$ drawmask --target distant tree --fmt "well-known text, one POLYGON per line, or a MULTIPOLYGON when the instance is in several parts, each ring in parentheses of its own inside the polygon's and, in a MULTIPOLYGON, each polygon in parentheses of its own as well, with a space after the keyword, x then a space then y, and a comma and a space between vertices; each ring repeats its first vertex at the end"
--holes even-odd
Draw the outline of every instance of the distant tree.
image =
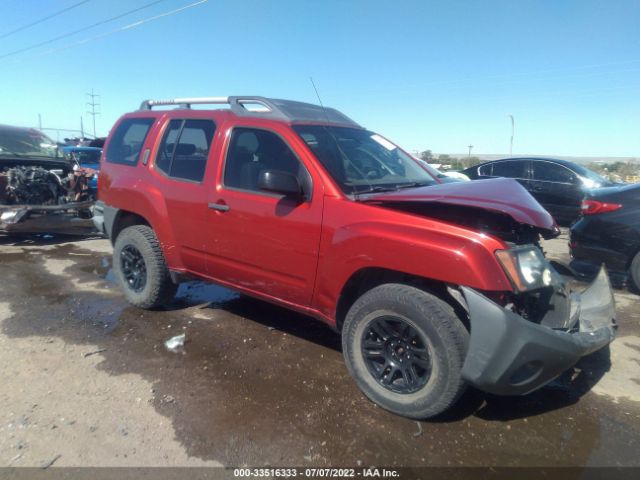
POLYGON ((428 163, 430 163, 432 162, 434 158, 431 150, 426 150, 420 153, 420 158, 424 161, 428 163))
POLYGON ((483 162, 477 157, 473 156, 469 158, 466 160, 467 168, 477 165, 478 165, 483 162))
POLYGON ((630 161, 625 163, 621 162, 616 162, 621 164, 616 171, 621 177, 632 176, 638 175, 640 169, 638 165, 633 163, 630 161))
POLYGON ((603 173, 606 168, 606 164, 592 162, 587 165, 588 169, 600 174, 603 173))

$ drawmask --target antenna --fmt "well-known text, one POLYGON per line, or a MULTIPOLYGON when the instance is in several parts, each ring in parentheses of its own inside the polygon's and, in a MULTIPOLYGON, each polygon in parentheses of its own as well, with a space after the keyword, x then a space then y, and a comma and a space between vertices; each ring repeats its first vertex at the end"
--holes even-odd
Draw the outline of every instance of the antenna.
MULTIPOLYGON (((372 189, 373 185, 368 180, 366 176, 350 159, 344 152, 335 136, 331 130, 331 129, 326 126, 324 127, 327 132, 332 138, 338 150, 343 157, 343 159, 347 159, 352 167, 357 171, 368 184, 369 188, 372 189)), ((310 76, 309 78, 311 82, 319 102, 322 110, 326 118, 327 123, 331 123, 327 112, 321 99, 313 78, 310 76)), ((355 191, 353 194, 355 198, 359 198, 359 194, 355 191)))
MULTIPOLYGON (((312 77, 311 75, 309 78, 311 82, 322 110, 325 116, 327 123, 330 123, 330 119, 328 114, 319 94, 318 90, 312 77)), ((340 148, 338 143, 336 139, 334 138, 335 142, 336 140, 336 146, 337 144, 339 149, 340 148)), ((327 129, 331 134, 333 138, 333 134, 327 129)))
MULTIPOLYGON (((310 82, 311 82, 317 97, 320 105, 324 111, 325 108, 322 101, 316 86, 314 81, 313 78, 314 77, 309 76, 310 82)), ((325 113, 326 115, 326 110, 325 113)))

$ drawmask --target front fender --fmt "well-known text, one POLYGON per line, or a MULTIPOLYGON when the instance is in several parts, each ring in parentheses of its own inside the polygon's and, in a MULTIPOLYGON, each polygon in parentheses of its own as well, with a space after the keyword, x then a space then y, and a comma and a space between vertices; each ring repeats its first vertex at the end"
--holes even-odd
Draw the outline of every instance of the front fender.
POLYGON ((507 248, 501 240, 473 230, 431 219, 407 214, 370 205, 327 198, 325 212, 314 306, 324 314, 335 318, 336 305, 344 286, 353 274, 364 268, 380 268, 457 285, 463 285, 482 291, 507 291, 513 288, 494 255, 495 250, 507 248))

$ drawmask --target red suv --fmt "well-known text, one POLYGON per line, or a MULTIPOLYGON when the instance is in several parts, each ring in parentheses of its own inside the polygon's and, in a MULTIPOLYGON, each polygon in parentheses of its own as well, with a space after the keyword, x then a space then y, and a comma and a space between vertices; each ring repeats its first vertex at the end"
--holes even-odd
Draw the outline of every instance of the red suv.
POLYGON ((608 344, 614 337, 615 313, 609 281, 604 270, 583 294, 571 293, 538 248, 538 239, 559 233, 553 219, 514 179, 496 179, 442 184, 435 173, 388 140, 364 128, 336 110, 299 102, 255 97, 215 97, 143 102, 139 110, 123 116, 115 125, 105 145, 94 223, 114 244, 114 271, 129 302, 147 310, 170 302, 181 279, 198 277, 318 318, 341 333, 346 366, 364 394, 385 409, 412 418, 429 418, 451 407, 468 384, 495 394, 525 394, 546 384, 586 355, 608 344), (191 104, 225 104, 229 108, 191 109, 191 104), (152 109, 172 104, 176 109, 152 109))

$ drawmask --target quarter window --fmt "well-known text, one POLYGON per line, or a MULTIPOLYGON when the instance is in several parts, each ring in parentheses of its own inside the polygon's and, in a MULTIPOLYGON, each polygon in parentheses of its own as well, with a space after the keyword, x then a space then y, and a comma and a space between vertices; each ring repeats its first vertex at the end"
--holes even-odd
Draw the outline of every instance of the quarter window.
POLYGON ((155 164, 156 168, 173 178, 200 182, 203 180, 209 151, 215 130, 215 124, 209 120, 171 120, 161 142, 156 158, 155 164))
POLYGON ((285 142, 275 133, 264 130, 248 128, 234 128, 227 154, 224 173, 224 186, 253 191, 260 191, 258 184, 260 173, 267 170, 273 170, 291 173, 296 175, 305 192, 310 192, 310 176, 305 168, 285 142))
POLYGON ((493 164, 485 164, 487 165, 483 165, 478 168, 478 175, 481 176, 492 176, 492 170, 493 164))
POLYGON ((114 133, 110 141, 106 154, 106 161, 112 163, 117 163, 129 165, 136 165, 138 160, 140 151, 145 141, 147 135, 154 120, 153 118, 130 118, 122 121, 114 133))

